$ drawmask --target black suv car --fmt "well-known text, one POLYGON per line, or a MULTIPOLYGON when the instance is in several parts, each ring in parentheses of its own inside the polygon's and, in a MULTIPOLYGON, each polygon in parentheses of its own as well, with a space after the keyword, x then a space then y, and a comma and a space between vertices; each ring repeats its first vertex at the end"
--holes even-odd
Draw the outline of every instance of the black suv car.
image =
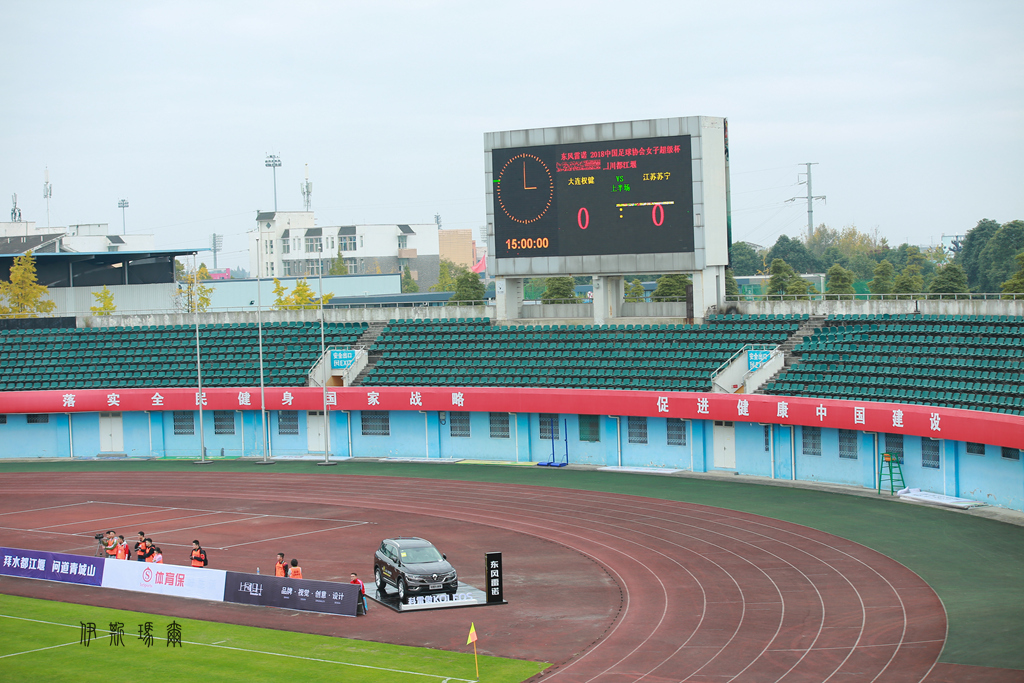
POLYGON ((399 600, 404 604, 411 595, 423 595, 433 593, 447 593, 450 597, 458 591, 458 580, 456 571, 447 561, 445 555, 438 552, 432 544, 422 538, 410 537, 398 537, 383 540, 380 547, 375 553, 374 566, 374 577, 377 588, 381 596, 385 595, 389 584, 397 589, 399 600))

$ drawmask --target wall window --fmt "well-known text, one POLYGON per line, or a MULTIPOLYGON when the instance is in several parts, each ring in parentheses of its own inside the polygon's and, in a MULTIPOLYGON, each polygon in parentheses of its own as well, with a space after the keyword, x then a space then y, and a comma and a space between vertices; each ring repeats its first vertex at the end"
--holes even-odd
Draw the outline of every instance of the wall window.
POLYGON ((317 253, 321 252, 322 241, 321 237, 305 237, 305 251, 308 253, 317 253))
POLYGON ((922 451, 922 467, 936 469, 940 468, 939 447, 939 441, 926 437, 922 437, 921 443, 922 451))
POLYGON ((7 424, 7 415, 5 414, 0 414, 0 424, 7 424))
POLYGON ((855 460, 858 458, 858 441, 857 432, 852 430, 841 430, 839 432, 839 458, 855 460))
POLYGON ((272 262, 268 264, 269 268, 269 276, 274 278, 275 274, 275 264, 272 262))
POLYGON ((281 254, 290 254, 290 240, 286 238, 281 239, 281 254))
POLYGON ((269 239, 264 240, 264 246, 265 254, 270 255, 274 255, 274 240, 271 238, 267 238, 269 239))
POLYGON ((1006 447, 1002 447, 1002 458, 1010 460, 1019 461, 1020 459, 1020 450, 1018 449, 1006 447))
POLYGON ((885 452, 886 452, 895 457, 896 461, 903 465, 903 434, 885 434, 885 452))
POLYGON ((214 411, 214 430, 215 434, 231 435, 235 435, 235 418, 234 411, 214 411))
POLYGON ((679 418, 667 418, 666 422, 667 430, 667 445, 674 446, 686 446, 686 422, 679 418))
POLYGON ((49 421, 49 414, 27 414, 27 424, 47 424, 49 421))
POLYGON ((499 413, 489 412, 490 434, 490 438, 510 438, 510 417, 508 413, 499 413))
POLYGON ((539 414, 540 424, 540 439, 549 440, 559 440, 559 419, 557 414, 539 414))
POLYGON ((356 274, 359 272, 358 267, 357 258, 345 258, 343 260, 345 264, 349 274, 356 274))
POLYGON ((189 411, 173 411, 173 431, 174 435, 193 435, 195 432, 195 421, 193 412, 189 411))
POLYGON ((985 456, 985 445, 980 443, 967 442, 966 450, 968 454, 978 455, 985 456))
POLYGON ((399 235, 397 239, 398 239, 398 249, 406 249, 408 245, 408 239, 407 235, 399 235))
POLYGON ((333 252, 335 248, 335 238, 332 236, 327 236, 325 239, 325 251, 333 252))
POLYGON ((582 442, 600 442, 600 420, 598 415, 578 415, 579 425, 579 440, 582 442))
POLYGON ((802 451, 804 455, 810 455, 819 456, 822 454, 821 447, 821 427, 816 427, 804 426, 802 429, 802 451))
POLYGON ((450 433, 451 437, 460 438, 467 438, 471 436, 470 413, 463 411, 452 411, 449 413, 450 433))
POLYGON ((352 236, 339 236, 339 247, 341 251, 356 251, 356 236, 352 236))
POLYGON ((361 411, 361 430, 363 436, 390 436, 389 411, 361 411))
POLYGON ((307 261, 307 266, 306 271, 308 275, 319 276, 321 271, 322 261, 319 259, 312 259, 307 261))
POLYGON ((298 411, 278 411, 278 435, 299 435, 298 415, 298 411))
POLYGON ((647 418, 643 416, 630 416, 627 418, 628 430, 628 442, 634 444, 648 444, 647 423, 647 418))

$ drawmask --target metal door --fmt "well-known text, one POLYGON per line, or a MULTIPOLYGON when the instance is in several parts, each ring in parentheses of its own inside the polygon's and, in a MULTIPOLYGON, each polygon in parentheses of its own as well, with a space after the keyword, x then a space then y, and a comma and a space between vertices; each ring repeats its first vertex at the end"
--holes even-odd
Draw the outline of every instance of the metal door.
POLYGON ((119 453, 124 452, 123 439, 123 432, 122 413, 118 412, 105 412, 99 414, 100 448, 100 452, 119 453))
POLYGON ((324 413, 321 411, 309 411, 307 414, 307 430, 308 452, 325 452, 326 448, 324 424, 324 413))
POLYGON ((715 468, 735 469, 736 465, 735 446, 735 432, 734 423, 730 421, 714 421, 713 438, 714 456, 713 463, 715 468))

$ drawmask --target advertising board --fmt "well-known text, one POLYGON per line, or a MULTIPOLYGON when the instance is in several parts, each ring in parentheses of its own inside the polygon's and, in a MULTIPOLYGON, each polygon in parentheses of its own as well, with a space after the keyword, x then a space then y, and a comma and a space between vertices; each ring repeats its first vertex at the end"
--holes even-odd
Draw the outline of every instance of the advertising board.
POLYGON ((90 557, 60 553, 2 547, 0 551, 3 558, 0 575, 99 586, 103 578, 105 558, 99 557, 90 557))
POLYGON ((108 588, 219 601, 223 600, 226 572, 222 570, 164 564, 108 559, 104 568, 102 586, 108 588))
POLYGON ((227 572, 226 580, 221 597, 225 602, 229 602, 328 613, 345 616, 356 616, 359 586, 355 584, 348 584, 231 572, 227 572))

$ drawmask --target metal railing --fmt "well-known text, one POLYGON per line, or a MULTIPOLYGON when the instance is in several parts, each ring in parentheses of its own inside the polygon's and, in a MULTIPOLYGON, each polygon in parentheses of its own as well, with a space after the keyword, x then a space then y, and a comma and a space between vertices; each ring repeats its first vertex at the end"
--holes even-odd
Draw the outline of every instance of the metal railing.
POLYGON ((915 300, 938 300, 961 301, 986 300, 1019 300, 1024 301, 1024 293, 919 293, 853 294, 810 293, 798 295, 776 294, 750 294, 726 295, 725 302, 764 301, 879 301, 915 300))

